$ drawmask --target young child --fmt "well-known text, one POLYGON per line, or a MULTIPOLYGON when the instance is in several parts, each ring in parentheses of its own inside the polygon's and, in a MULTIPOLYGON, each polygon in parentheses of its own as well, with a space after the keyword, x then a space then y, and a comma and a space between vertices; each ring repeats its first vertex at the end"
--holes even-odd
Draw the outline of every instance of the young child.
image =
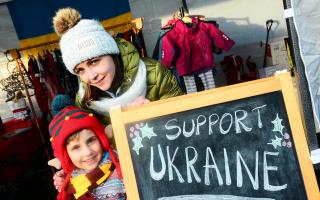
POLYGON ((60 192, 57 198, 59 200, 66 200, 77 199, 81 200, 88 199, 126 200, 125 190, 123 185, 121 171, 119 163, 115 153, 110 146, 109 142, 104 132, 104 128, 94 116, 74 106, 67 106, 56 114, 50 123, 49 128, 54 155, 59 159, 66 176, 60 192))

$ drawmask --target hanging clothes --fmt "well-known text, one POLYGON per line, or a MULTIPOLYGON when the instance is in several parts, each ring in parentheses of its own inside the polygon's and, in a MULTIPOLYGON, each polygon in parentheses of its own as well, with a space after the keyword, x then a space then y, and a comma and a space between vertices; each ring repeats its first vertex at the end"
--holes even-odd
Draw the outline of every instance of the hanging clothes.
POLYGON ((141 29, 133 29, 129 30, 132 32, 132 38, 131 42, 137 49, 139 53, 140 57, 147 57, 147 53, 145 44, 143 34, 141 29))
POLYGON ((214 60, 213 53, 218 47, 226 51, 230 49, 235 43, 234 41, 227 36, 212 23, 204 22, 195 17, 193 17, 190 24, 185 23, 179 19, 173 19, 167 23, 166 27, 173 26, 172 30, 165 35, 162 41, 162 62, 166 67, 170 67, 173 65, 177 68, 178 76, 182 76, 185 83, 186 92, 190 93, 198 91, 196 86, 197 86, 196 80, 192 75, 197 74, 200 79, 205 90, 215 88, 215 83, 212 71, 214 67, 214 60))
POLYGON ((216 87, 215 82, 213 76, 213 72, 212 70, 208 70, 208 71, 203 73, 199 73, 198 75, 202 81, 203 85, 205 90, 212 89, 216 87))
MULTIPOLYGON (((28 63, 28 74, 30 75, 34 89, 34 93, 38 104, 40 109, 43 113, 47 113, 49 112, 49 108, 47 100, 47 94, 44 89, 41 83, 40 84, 40 79, 37 77, 35 76, 37 75, 34 70, 39 68, 37 64, 37 60, 32 57, 30 57, 28 63)), ((37 70, 36 71, 37 73, 37 70)))
POLYGON ((168 32, 172 30, 172 27, 168 27, 170 28, 164 28, 159 32, 157 41, 154 49, 152 54, 152 58, 159 61, 160 63, 162 59, 162 42, 163 38, 168 32))
POLYGON ((193 93, 197 92, 197 88, 196 84, 195 77, 194 75, 185 75, 187 76, 183 76, 184 84, 185 82, 186 91, 189 95, 189 93, 193 93))
POLYGON ((47 69, 51 79, 57 90, 57 93, 60 94, 64 93, 64 92, 61 86, 60 81, 58 81, 57 70, 56 71, 56 66, 53 55, 47 50, 44 56, 45 62, 47 66, 47 69))
POLYGON ((147 57, 146 47, 145 44, 143 34, 141 29, 133 28, 127 31, 122 33, 118 33, 116 36, 116 38, 122 38, 128 41, 133 44, 136 48, 141 58, 142 57, 147 57))
MULTIPOLYGON (((159 61, 161 64, 162 56, 162 42, 163 38, 168 32, 172 30, 173 26, 172 24, 168 24, 162 28, 158 35, 158 38, 152 54, 152 58, 159 61)), ((180 87, 185 94, 186 92, 186 88, 183 77, 179 76, 179 75, 175 66, 171 66, 170 69, 170 70, 175 77, 180 87)), ((170 21, 173 23, 174 23, 174 21, 170 21)))
MULTIPOLYGON (((208 70, 205 72, 203 72, 196 74, 197 77, 199 77, 203 86, 203 90, 207 90, 212 89, 216 87, 215 82, 213 75, 213 71, 212 70, 208 70)), ((183 78, 185 85, 186 91, 189 95, 189 93, 193 93, 199 91, 197 81, 195 75, 188 75, 187 76, 183 76, 183 78)))
POLYGON ((177 67, 178 74, 181 76, 189 75, 197 72, 201 70, 210 69, 214 67, 213 49, 214 45, 219 47, 226 51, 230 49, 235 43, 235 42, 213 25, 209 23, 202 23, 196 18, 192 18, 192 26, 188 27, 182 20, 176 20, 173 29, 168 33, 164 36, 162 44, 162 63, 167 67, 174 65, 177 67))
POLYGON ((34 60, 38 69, 39 69, 39 74, 35 74, 35 75, 39 81, 40 83, 44 83, 45 81, 45 73, 41 63, 40 63, 39 59, 36 59, 33 57, 34 60))
POLYGON ((50 76, 50 74, 46 64, 45 58, 42 58, 40 54, 38 54, 37 63, 41 72, 41 77, 43 77, 43 79, 41 78, 43 82, 40 83, 44 83, 45 86, 47 91, 47 94, 48 104, 50 108, 50 104, 55 95, 58 94, 57 89, 50 76))
POLYGON ((75 98, 76 94, 78 90, 78 80, 77 76, 70 73, 66 68, 63 62, 62 58, 61 51, 57 49, 56 48, 53 52, 55 58, 57 59, 55 60, 56 68, 57 78, 58 76, 65 94, 69 95, 71 98, 75 98))

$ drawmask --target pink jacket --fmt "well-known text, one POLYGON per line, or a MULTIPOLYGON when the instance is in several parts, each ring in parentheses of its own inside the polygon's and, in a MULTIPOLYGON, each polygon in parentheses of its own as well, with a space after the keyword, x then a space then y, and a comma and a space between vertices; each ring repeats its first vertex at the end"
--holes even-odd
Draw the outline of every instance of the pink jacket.
POLYGON ((199 21, 196 17, 192 19, 193 24, 192 27, 188 27, 181 19, 176 21, 173 29, 165 35, 162 41, 162 64, 167 67, 176 66, 179 76, 189 75, 202 70, 214 68, 213 49, 214 45, 226 51, 230 49, 230 48, 236 43, 212 24, 199 21))

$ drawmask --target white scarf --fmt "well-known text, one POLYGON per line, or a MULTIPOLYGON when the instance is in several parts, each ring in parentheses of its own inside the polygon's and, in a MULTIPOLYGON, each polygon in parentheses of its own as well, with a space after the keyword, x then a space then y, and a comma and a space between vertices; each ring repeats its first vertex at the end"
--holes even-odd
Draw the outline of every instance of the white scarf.
MULTIPOLYGON (((108 98, 106 97, 99 100, 93 101, 90 102, 90 106, 88 107, 101 115, 105 116, 109 116, 109 111, 111 107, 118 106, 126 106, 130 103, 132 102, 140 96, 141 96, 145 97, 147 88, 146 77, 146 67, 143 61, 139 60, 138 66, 138 70, 133 83, 128 90, 119 96, 114 98, 108 98)), ((84 88, 82 84, 80 84, 78 93, 81 99, 84 97, 84 88)))

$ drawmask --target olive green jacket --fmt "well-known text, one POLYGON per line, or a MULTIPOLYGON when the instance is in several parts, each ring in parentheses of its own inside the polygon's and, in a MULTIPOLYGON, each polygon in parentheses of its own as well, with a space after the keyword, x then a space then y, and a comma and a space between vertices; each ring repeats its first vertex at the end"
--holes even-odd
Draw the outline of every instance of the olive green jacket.
MULTIPOLYGON (((157 61, 149 58, 142 58, 142 59, 146 66, 147 70, 147 91, 146 98, 152 101, 163 99, 183 94, 175 78, 171 72, 163 66, 157 61)), ((121 54, 124 66, 124 80, 122 86, 122 91, 124 91, 131 86, 132 81, 134 78, 138 68, 137 68, 139 60, 139 56, 138 52, 134 46, 130 43, 122 39, 117 39, 118 46, 121 54)))

